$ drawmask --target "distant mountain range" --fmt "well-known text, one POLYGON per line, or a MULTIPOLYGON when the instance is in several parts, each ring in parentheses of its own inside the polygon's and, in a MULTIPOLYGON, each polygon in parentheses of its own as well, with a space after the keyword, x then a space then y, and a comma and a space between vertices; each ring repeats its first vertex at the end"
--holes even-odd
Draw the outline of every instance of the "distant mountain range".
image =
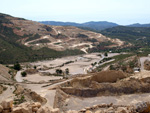
MULTIPOLYGON (((122 26, 123 25, 118 25, 120 24, 105 21, 101 21, 97 22, 94 21, 83 23, 67 22, 53 21, 39 21, 40 23, 48 25, 63 26, 72 26, 79 27, 84 29, 93 30, 100 31, 105 29, 114 27, 118 26, 122 26)), ((150 27, 150 24, 144 24, 134 23, 136 24, 126 25, 128 27, 150 27)))
POLYGON ((142 24, 137 23, 133 24, 127 26, 129 27, 150 27, 150 24, 142 24))
POLYGON ((95 30, 99 30, 97 31, 101 30, 114 27, 116 26, 120 26, 118 24, 110 22, 104 21, 94 22, 94 21, 83 23, 68 22, 64 22, 50 21, 40 21, 40 23, 48 25, 63 26, 71 26, 80 27, 89 28, 95 30))

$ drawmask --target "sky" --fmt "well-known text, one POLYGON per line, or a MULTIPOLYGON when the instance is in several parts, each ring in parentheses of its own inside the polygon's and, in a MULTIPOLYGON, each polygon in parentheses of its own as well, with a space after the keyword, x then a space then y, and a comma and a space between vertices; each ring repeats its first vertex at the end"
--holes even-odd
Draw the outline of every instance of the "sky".
POLYGON ((0 0, 1 5, 0 10, 1 13, 3 13, 11 15, 16 17, 20 17, 31 20, 36 21, 54 21, 73 22, 82 23, 90 21, 107 21, 117 23, 121 25, 127 25, 135 23, 142 23, 140 24, 150 23, 150 0, 0 0))

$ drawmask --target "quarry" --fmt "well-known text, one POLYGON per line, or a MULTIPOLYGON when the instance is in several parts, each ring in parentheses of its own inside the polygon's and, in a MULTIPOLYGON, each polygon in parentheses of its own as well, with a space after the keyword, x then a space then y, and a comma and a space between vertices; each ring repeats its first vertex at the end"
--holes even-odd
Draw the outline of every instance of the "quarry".
POLYGON ((126 70, 120 70, 122 69, 120 62, 115 60, 121 55, 126 55, 129 53, 110 53, 106 56, 102 53, 92 53, 90 54, 80 55, 51 60, 34 62, 28 63, 21 63, 22 68, 19 72, 14 72, 7 67, 1 65, 0 72, 1 77, 0 84, 0 104, 0 109, 2 113, 6 112, 15 113, 111 113, 148 113, 150 104, 149 102, 150 94, 150 71, 148 70, 149 62, 148 63, 149 57, 142 57, 138 58, 133 55, 125 58, 122 62, 129 64, 129 62, 134 61, 134 67, 139 67, 141 70, 138 72, 134 72, 134 68, 127 65, 126 70), (25 72, 28 74, 26 76, 22 76, 21 72, 25 72), (106 70, 97 71, 99 67, 102 68, 102 67, 106 70), (56 69, 62 70, 62 73, 57 73, 56 69), (68 67, 69 71, 67 74, 64 70, 68 67), (109 60, 103 60, 107 58, 109 60), (112 64, 114 69, 112 70, 112 64))
MULTIPOLYGON (((149 56, 150 51, 149 28, 139 27, 140 28, 115 25, 114 27, 110 27, 101 31, 96 31, 96 30, 84 27, 70 26, 59 26, 44 24, 37 22, 0 13, 0 113, 150 113, 150 54, 149 56)), ((114 23, 101 22, 105 24, 112 24, 114 23)), ((93 27, 100 22, 93 24, 93 27)), ((94 21, 89 23, 95 23, 94 21)))

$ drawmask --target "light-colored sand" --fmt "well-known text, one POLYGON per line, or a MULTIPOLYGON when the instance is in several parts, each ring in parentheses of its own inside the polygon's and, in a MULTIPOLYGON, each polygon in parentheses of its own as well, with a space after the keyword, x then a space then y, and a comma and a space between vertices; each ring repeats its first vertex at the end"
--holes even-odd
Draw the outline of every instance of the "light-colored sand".
POLYGON ((132 76, 130 77, 133 78, 137 78, 142 79, 143 78, 150 77, 150 71, 143 70, 141 72, 137 73, 136 73, 132 76))
POLYGON ((16 81, 19 82, 23 82, 23 77, 22 79, 21 72, 23 71, 18 71, 15 77, 16 81))
POLYGON ((62 77, 56 76, 42 76, 38 73, 36 74, 27 75, 26 77, 22 77, 22 79, 33 82, 38 82, 42 81, 49 82, 51 80, 57 80, 62 79, 62 77))
MULTIPOLYGON (((39 68, 43 68, 44 66, 51 67, 55 67, 55 68, 44 71, 41 72, 46 72, 55 73, 56 69, 58 69, 58 68, 63 70, 64 72, 66 68, 69 68, 69 71, 71 75, 78 74, 84 74, 88 73, 84 70, 86 70, 90 67, 92 63, 97 62, 98 62, 104 58, 103 54, 102 57, 98 56, 100 53, 92 53, 90 54, 81 55, 75 56, 65 57, 53 60, 45 61, 41 61, 33 63, 30 64, 35 65, 39 68), (62 67, 56 67, 59 66, 69 61, 74 61, 73 63, 67 64, 66 64, 62 67)), ((110 53, 109 52, 108 57, 112 57, 121 54, 119 53, 110 53)))

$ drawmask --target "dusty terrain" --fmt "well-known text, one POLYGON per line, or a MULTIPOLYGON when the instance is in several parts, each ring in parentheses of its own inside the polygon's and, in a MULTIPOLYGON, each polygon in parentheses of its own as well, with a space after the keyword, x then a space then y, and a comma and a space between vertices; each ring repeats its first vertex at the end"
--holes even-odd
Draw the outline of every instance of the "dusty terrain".
POLYGON ((87 53, 87 50, 90 48, 97 47, 95 46, 103 42, 111 42, 113 43, 108 46, 106 46, 106 48, 115 47, 120 47, 124 45, 124 41, 122 41, 118 39, 112 39, 108 37, 102 35, 102 34, 80 29, 76 27, 68 26, 53 26, 41 24, 37 22, 32 21, 5 15, 4 17, 10 21, 11 22, 5 23, 7 22, 3 23, 3 26, 7 26, 8 27, 13 28, 13 32, 23 38, 18 39, 17 42, 21 42, 24 45, 28 47, 32 47, 35 49, 39 49, 43 47, 47 47, 58 51, 62 51, 68 49, 78 49, 87 53))
MULTIPOLYGON (((119 105, 130 106, 135 105, 140 102, 146 102, 148 101, 150 97, 150 93, 143 93, 138 90, 135 90, 135 92, 132 92, 133 91, 129 88, 131 87, 136 88, 134 87, 140 88, 139 83, 137 84, 132 81, 132 79, 130 79, 129 84, 127 79, 122 80, 119 83, 119 80, 116 84, 115 82, 116 86, 111 88, 109 85, 113 83, 99 83, 99 85, 101 86, 96 86, 101 88, 103 87, 107 87, 105 90, 107 91, 104 93, 100 92, 102 93, 102 95, 89 97, 89 95, 88 94, 93 92, 94 93, 95 91, 90 92, 90 89, 85 88, 84 90, 83 85, 82 81, 83 83, 84 81, 84 88, 85 86, 87 87, 85 82, 87 81, 83 80, 78 83, 78 87, 75 86, 77 86, 77 83, 74 87, 77 87, 74 89, 71 89, 72 86, 64 85, 62 86, 68 87, 68 89, 64 88, 66 89, 61 88, 63 89, 61 90, 65 92, 65 95, 70 95, 66 98, 63 97, 65 96, 59 96, 57 97, 64 99, 63 104, 60 104, 62 106, 62 110, 66 111, 71 109, 72 110, 76 110, 78 111, 84 108, 87 108, 94 105, 109 104, 113 103, 113 105, 119 105), (118 90, 115 91, 115 93, 119 92, 122 94, 114 94, 116 95, 109 93, 114 90, 118 87, 118 88, 122 88, 120 91, 118 90), (123 83, 123 81, 125 82, 126 80, 127 84, 126 82, 123 86, 119 86, 120 83, 123 83), (123 94, 123 89, 125 92, 130 90, 132 91, 127 93, 128 94, 123 94), (81 89, 77 91, 78 88, 81 89), (82 92, 80 96, 80 91, 82 92), (80 85, 79 84, 82 84, 82 86, 80 85), (87 91, 87 93, 84 92, 87 91), (108 88, 107 85, 109 86, 108 88), (82 89, 83 87, 83 91, 82 89), (124 86, 126 87, 123 87, 124 86)), ((140 76, 139 78, 139 74, 136 73, 136 74, 128 78, 132 78, 135 76, 136 80, 140 80, 144 79, 140 76)), ((150 72, 145 73, 145 72, 142 71, 141 74, 146 75, 143 77, 147 76, 146 79, 150 77, 149 74, 150 72)), ((147 89, 145 85, 142 89, 146 88, 146 91, 149 91, 148 85, 147 89)), ((97 87, 95 86, 92 88, 95 89, 97 87)), ((59 105, 55 105, 58 107, 59 105)), ((144 83, 145 82, 141 83, 144 84, 144 83)), ((69 82, 68 84, 70 84, 69 82)), ((98 83, 96 84, 98 85, 98 83)))
MULTIPOLYGON (((42 107, 50 106, 55 108, 59 108, 60 112, 69 113, 73 112, 74 113, 83 113, 89 110, 94 113, 95 111, 105 110, 105 113, 110 110, 117 111, 122 108, 129 111, 129 108, 132 108, 132 110, 138 109, 132 106, 136 106, 140 102, 149 102, 150 96, 150 88, 149 90, 150 84, 150 71, 144 70, 138 73, 130 74, 124 73, 121 71, 117 71, 107 70, 103 72, 91 73, 85 73, 84 68, 87 68, 91 66, 91 63, 98 62, 104 58, 103 53, 100 57, 98 52, 93 54, 87 54, 82 56, 78 56, 66 57, 58 59, 47 61, 42 61, 31 63, 26 63, 22 64, 24 68, 20 71, 18 71, 15 77, 16 81, 13 81, 9 73, 9 69, 2 65, 1 66, 1 75, 6 74, 6 77, 2 76, 1 77, 7 78, 5 84, 2 81, 1 83, 4 88, 1 87, 3 90, 1 94, 0 103, 7 100, 7 101, 11 100, 15 101, 15 98, 21 98, 23 94, 26 101, 30 103, 40 102, 42 107), (69 78, 65 79, 61 76, 53 76, 52 71, 50 75, 46 73, 53 69, 54 74, 57 68, 63 69, 69 68, 70 74, 69 78), (30 65, 30 68, 36 67, 38 71, 32 74, 27 74, 26 78, 21 76, 21 72, 26 70, 26 65, 30 65), (70 58, 72 62, 65 64, 65 63, 70 61, 70 58), (61 65, 64 64, 62 67, 57 67, 61 65), (74 72, 74 67, 76 69, 74 72), (73 111, 70 110, 77 110, 73 111)), ((112 57, 119 54, 117 52, 113 54, 108 54, 108 57, 112 57)), ((28 103, 22 102, 26 105, 28 103)), ((44 109, 49 109, 47 108, 41 108, 44 109)), ((142 62, 141 65, 142 67, 142 62)), ((53 108, 48 108, 51 109, 53 108)))
MULTIPOLYGON (((37 68, 41 68, 40 72, 48 72, 52 74, 55 73, 56 69, 62 69, 64 71, 67 67, 69 70, 70 75, 81 74, 86 74, 89 69, 91 66, 91 64, 97 62, 97 63, 104 58, 104 57, 103 53, 102 56, 97 56, 101 53, 92 53, 90 54, 80 55, 76 56, 66 57, 53 60, 45 61, 41 61, 33 63, 30 64, 33 66, 37 66, 37 68), (69 62, 71 63, 68 63, 69 62)), ((121 54, 119 53, 110 53, 109 52, 108 57, 112 57, 121 54)), ((101 65, 104 63, 100 64, 101 65)), ((91 67, 94 68, 96 67, 91 67)), ((97 64, 96 66, 98 66, 97 64)))

